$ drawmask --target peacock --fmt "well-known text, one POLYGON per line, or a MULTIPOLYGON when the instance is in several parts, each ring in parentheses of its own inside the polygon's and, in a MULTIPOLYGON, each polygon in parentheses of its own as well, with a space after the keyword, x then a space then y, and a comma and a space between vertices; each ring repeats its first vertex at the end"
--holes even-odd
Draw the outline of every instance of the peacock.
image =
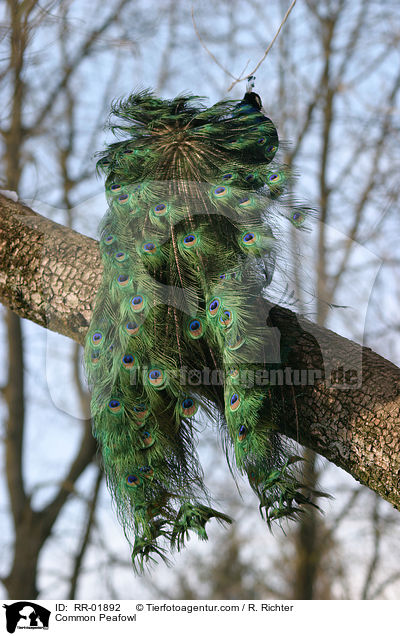
POLYGON ((101 154, 96 167, 105 176, 108 209, 100 229, 100 246, 104 270, 85 344, 85 364, 92 397, 93 433, 100 446, 108 485, 125 533, 132 546, 132 561, 138 572, 159 557, 166 560, 168 548, 182 549, 191 531, 207 540, 206 523, 212 518, 229 525, 231 518, 213 507, 196 451, 197 440, 196 413, 219 427, 230 466, 247 477, 259 500, 260 510, 267 523, 296 518, 305 504, 315 505, 301 483, 293 465, 300 460, 285 447, 273 411, 270 388, 264 374, 278 347, 265 327, 265 312, 260 304, 271 282, 281 246, 279 226, 282 219, 300 229, 312 210, 296 203, 289 191, 290 170, 274 160, 280 144, 276 127, 263 111, 261 99, 250 87, 242 100, 224 100, 208 108, 198 96, 182 95, 170 100, 160 99, 148 89, 113 103, 111 129, 117 139, 101 154))

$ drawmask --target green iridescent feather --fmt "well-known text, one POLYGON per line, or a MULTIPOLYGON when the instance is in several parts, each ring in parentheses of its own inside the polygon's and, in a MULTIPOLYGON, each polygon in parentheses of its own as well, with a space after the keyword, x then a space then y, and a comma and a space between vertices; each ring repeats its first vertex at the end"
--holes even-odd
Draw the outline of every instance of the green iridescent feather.
POLYGON ((274 230, 275 220, 285 216, 298 228, 309 211, 296 205, 284 193, 290 175, 284 166, 271 164, 279 145, 275 126, 261 111, 256 95, 248 92, 242 102, 225 101, 206 109, 197 97, 188 96, 162 101, 146 90, 114 105, 115 123, 111 129, 123 139, 109 146, 97 165, 105 176, 109 210, 102 223, 100 242, 104 272, 86 342, 85 362, 92 393, 93 431, 101 447, 106 475, 122 524, 133 545, 133 560, 138 569, 155 557, 165 558, 165 541, 180 550, 191 529, 205 540, 205 526, 210 517, 229 524, 230 518, 212 508, 196 453, 196 432, 192 421, 200 406, 207 418, 221 421, 224 436, 239 471, 247 475, 268 523, 276 519, 297 516, 299 505, 310 501, 293 473, 290 460, 270 414, 268 386, 250 386, 240 378, 244 369, 254 374, 266 368, 271 343, 258 304, 272 274, 265 272, 281 243, 274 230), (222 375, 224 387, 204 379, 204 370, 222 375))

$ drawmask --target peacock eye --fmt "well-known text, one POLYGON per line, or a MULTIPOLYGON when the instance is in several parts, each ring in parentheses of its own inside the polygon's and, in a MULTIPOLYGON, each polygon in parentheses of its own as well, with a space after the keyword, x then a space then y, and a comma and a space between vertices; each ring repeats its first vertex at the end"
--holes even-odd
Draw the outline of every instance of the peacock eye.
POLYGON ((154 472, 154 470, 149 466, 143 466, 139 468, 139 472, 147 479, 151 478, 153 476, 154 472))
POLYGON ((127 331, 129 335, 136 335, 138 332, 140 328, 140 327, 137 323, 133 321, 129 321, 125 326, 126 330, 127 331))
POLYGON ((140 483, 140 478, 133 474, 129 474, 126 478, 126 484, 130 487, 135 487, 139 485, 140 483))
POLYGON ((260 145, 264 145, 266 141, 266 138, 264 137, 260 137, 262 138, 258 139, 257 144, 260 145))
POLYGON ((125 286, 129 281, 129 276, 125 274, 121 274, 117 277, 117 281, 120 286, 125 286))
POLYGON ((122 365, 127 369, 131 369, 135 364, 135 356, 134 356, 131 354, 125 354, 122 358, 122 365))
POLYGON ((163 203, 159 203, 161 204, 157 204, 154 208, 154 213, 159 216, 160 216, 164 215, 167 211, 167 206, 163 203))
POLYGON ((117 413, 121 411, 122 407, 121 403, 119 400, 115 399, 111 399, 108 403, 108 407, 111 412, 113 413, 117 413))
POLYGON ((120 191, 122 187, 121 184, 113 184, 110 186, 110 190, 113 192, 117 192, 120 191))
POLYGON ((91 360, 93 364, 97 363, 99 361, 100 357, 100 352, 96 350, 91 353, 91 360))
POLYGON ((114 257, 117 262, 122 262, 126 260, 127 259, 127 255, 125 252, 121 251, 114 253, 114 257))
POLYGON ((142 440, 145 447, 149 447, 153 445, 154 441, 149 431, 145 431, 142 435, 142 440))
POLYGON ((183 242, 186 247, 191 247, 195 245, 197 241, 197 237, 193 234, 188 234, 190 235, 186 235, 183 239, 183 242))
POLYGON ((143 296, 139 295, 135 296, 131 299, 131 305, 133 310, 136 311, 140 311, 142 310, 144 306, 144 301, 145 303, 143 296))
POLYGON ((229 310, 223 310, 222 314, 219 319, 220 324, 225 327, 229 327, 232 322, 232 312, 229 310))
POLYGON ((237 410, 239 408, 240 404, 240 396, 237 394, 239 393, 234 393, 231 395, 230 402, 230 410, 233 411, 237 410))
POLYGON ((118 198, 118 202, 122 204, 124 204, 128 201, 129 197, 128 194, 124 193, 125 194, 121 194, 118 198))
POLYGON ((189 333, 190 337, 196 339, 201 337, 203 333, 203 326, 200 320, 198 319, 193 319, 189 324, 189 333))
POLYGON ((212 315, 210 316, 215 316, 217 313, 220 306, 220 300, 217 298, 216 298, 212 300, 209 305, 209 313, 212 315))
POLYGON ((189 397, 187 397, 182 400, 181 405, 180 411, 182 416, 186 417, 190 417, 192 416, 196 413, 198 406, 198 405, 195 400, 189 397))
POLYGON ((214 192, 215 196, 220 197, 224 196, 226 194, 227 190, 224 186, 218 186, 218 187, 214 189, 214 192))
POLYGON ((109 235, 104 239, 104 243, 108 245, 112 244, 114 242, 115 238, 113 235, 109 235))
POLYGON ((123 151, 123 154, 127 155, 129 154, 133 154, 134 151, 130 149, 127 149, 123 151))
POLYGON ((238 433, 238 439, 240 442, 244 440, 245 439, 247 435, 247 431, 246 427, 242 425, 243 426, 240 426, 238 433))
POLYGON ((230 180, 233 176, 233 174, 231 173, 227 173, 222 176, 223 181, 224 180, 230 180))
POLYGON ((253 182, 255 178, 255 175, 252 173, 248 174, 245 178, 245 181, 248 182, 253 182))
POLYGON ((247 244, 245 245, 250 245, 254 243, 256 240, 256 235, 252 232, 247 232, 243 237, 243 243, 247 244))
POLYGON ((146 405, 144 404, 138 404, 133 407, 133 410, 138 413, 142 413, 146 411, 147 409, 146 405))
POLYGON ((277 147, 273 145, 269 145, 266 149, 266 152, 271 153, 276 151, 277 149, 277 147))
POLYGON ((268 176, 268 180, 271 182, 275 182, 275 181, 279 180, 279 174, 277 173, 273 173, 268 176))
POLYGON ((304 220, 305 218, 305 214, 299 211, 295 211, 292 215, 291 219, 295 226, 300 226, 304 220))
POLYGON ((147 253, 153 253, 156 251, 156 247, 154 243, 150 242, 143 244, 143 251, 147 253))
POLYGON ((239 205, 244 206, 244 207, 250 203, 251 201, 249 197, 244 197, 239 200, 239 205))
POLYGON ((92 336, 92 341, 94 344, 98 344, 102 341, 103 337, 103 335, 101 332, 97 331, 92 336))
POLYGON ((150 385, 156 388, 161 388, 165 382, 165 376, 164 372, 160 369, 153 369, 148 373, 148 377, 150 385))

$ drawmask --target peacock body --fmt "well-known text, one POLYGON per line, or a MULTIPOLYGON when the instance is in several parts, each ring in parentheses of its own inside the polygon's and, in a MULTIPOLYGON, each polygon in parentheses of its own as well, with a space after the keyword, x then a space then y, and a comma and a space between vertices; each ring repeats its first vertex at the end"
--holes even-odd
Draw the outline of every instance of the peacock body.
POLYGON ((276 128, 261 109, 260 97, 248 92, 241 102, 225 101, 206 109, 197 97, 187 96, 165 101, 144 90, 113 106, 117 122, 111 128, 124 138, 108 146, 97 166, 106 176, 106 191, 109 209, 102 222, 100 242, 104 271, 85 345, 85 362, 92 395, 94 434, 101 448, 106 476, 126 535, 133 538, 133 562, 139 569, 156 555, 164 557, 166 543, 181 549, 190 530, 207 539, 205 524, 211 518, 230 523, 230 517, 212 508, 196 453, 195 415, 199 408, 220 424, 227 450, 240 472, 246 474, 260 501, 260 509, 268 522, 298 514, 299 504, 309 502, 291 468, 296 459, 286 453, 271 411, 270 388, 261 380, 275 345, 266 326, 261 300, 272 276, 276 254, 281 248, 274 226, 282 216, 299 228, 307 215, 306 207, 295 205, 285 190, 289 176, 286 167, 273 164, 279 143, 276 128))

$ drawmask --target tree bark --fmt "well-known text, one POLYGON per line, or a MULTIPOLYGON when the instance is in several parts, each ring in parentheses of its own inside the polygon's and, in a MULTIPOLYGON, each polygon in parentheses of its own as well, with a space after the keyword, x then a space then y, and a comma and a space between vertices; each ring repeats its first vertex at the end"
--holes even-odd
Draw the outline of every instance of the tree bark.
MULTIPOLYGON (((280 338, 281 351, 285 364, 271 374, 270 383, 276 386, 270 392, 275 404, 276 416, 282 433, 321 454, 400 509, 400 398, 399 391, 400 369, 369 349, 348 340, 327 329, 320 327, 284 308, 271 306, 266 299, 260 299, 260 310, 265 312, 267 327, 275 329, 280 338)), ((96 241, 43 218, 25 206, 0 196, 0 300, 20 316, 67 336, 82 344, 90 321, 91 312, 102 273, 102 266, 96 241)))

